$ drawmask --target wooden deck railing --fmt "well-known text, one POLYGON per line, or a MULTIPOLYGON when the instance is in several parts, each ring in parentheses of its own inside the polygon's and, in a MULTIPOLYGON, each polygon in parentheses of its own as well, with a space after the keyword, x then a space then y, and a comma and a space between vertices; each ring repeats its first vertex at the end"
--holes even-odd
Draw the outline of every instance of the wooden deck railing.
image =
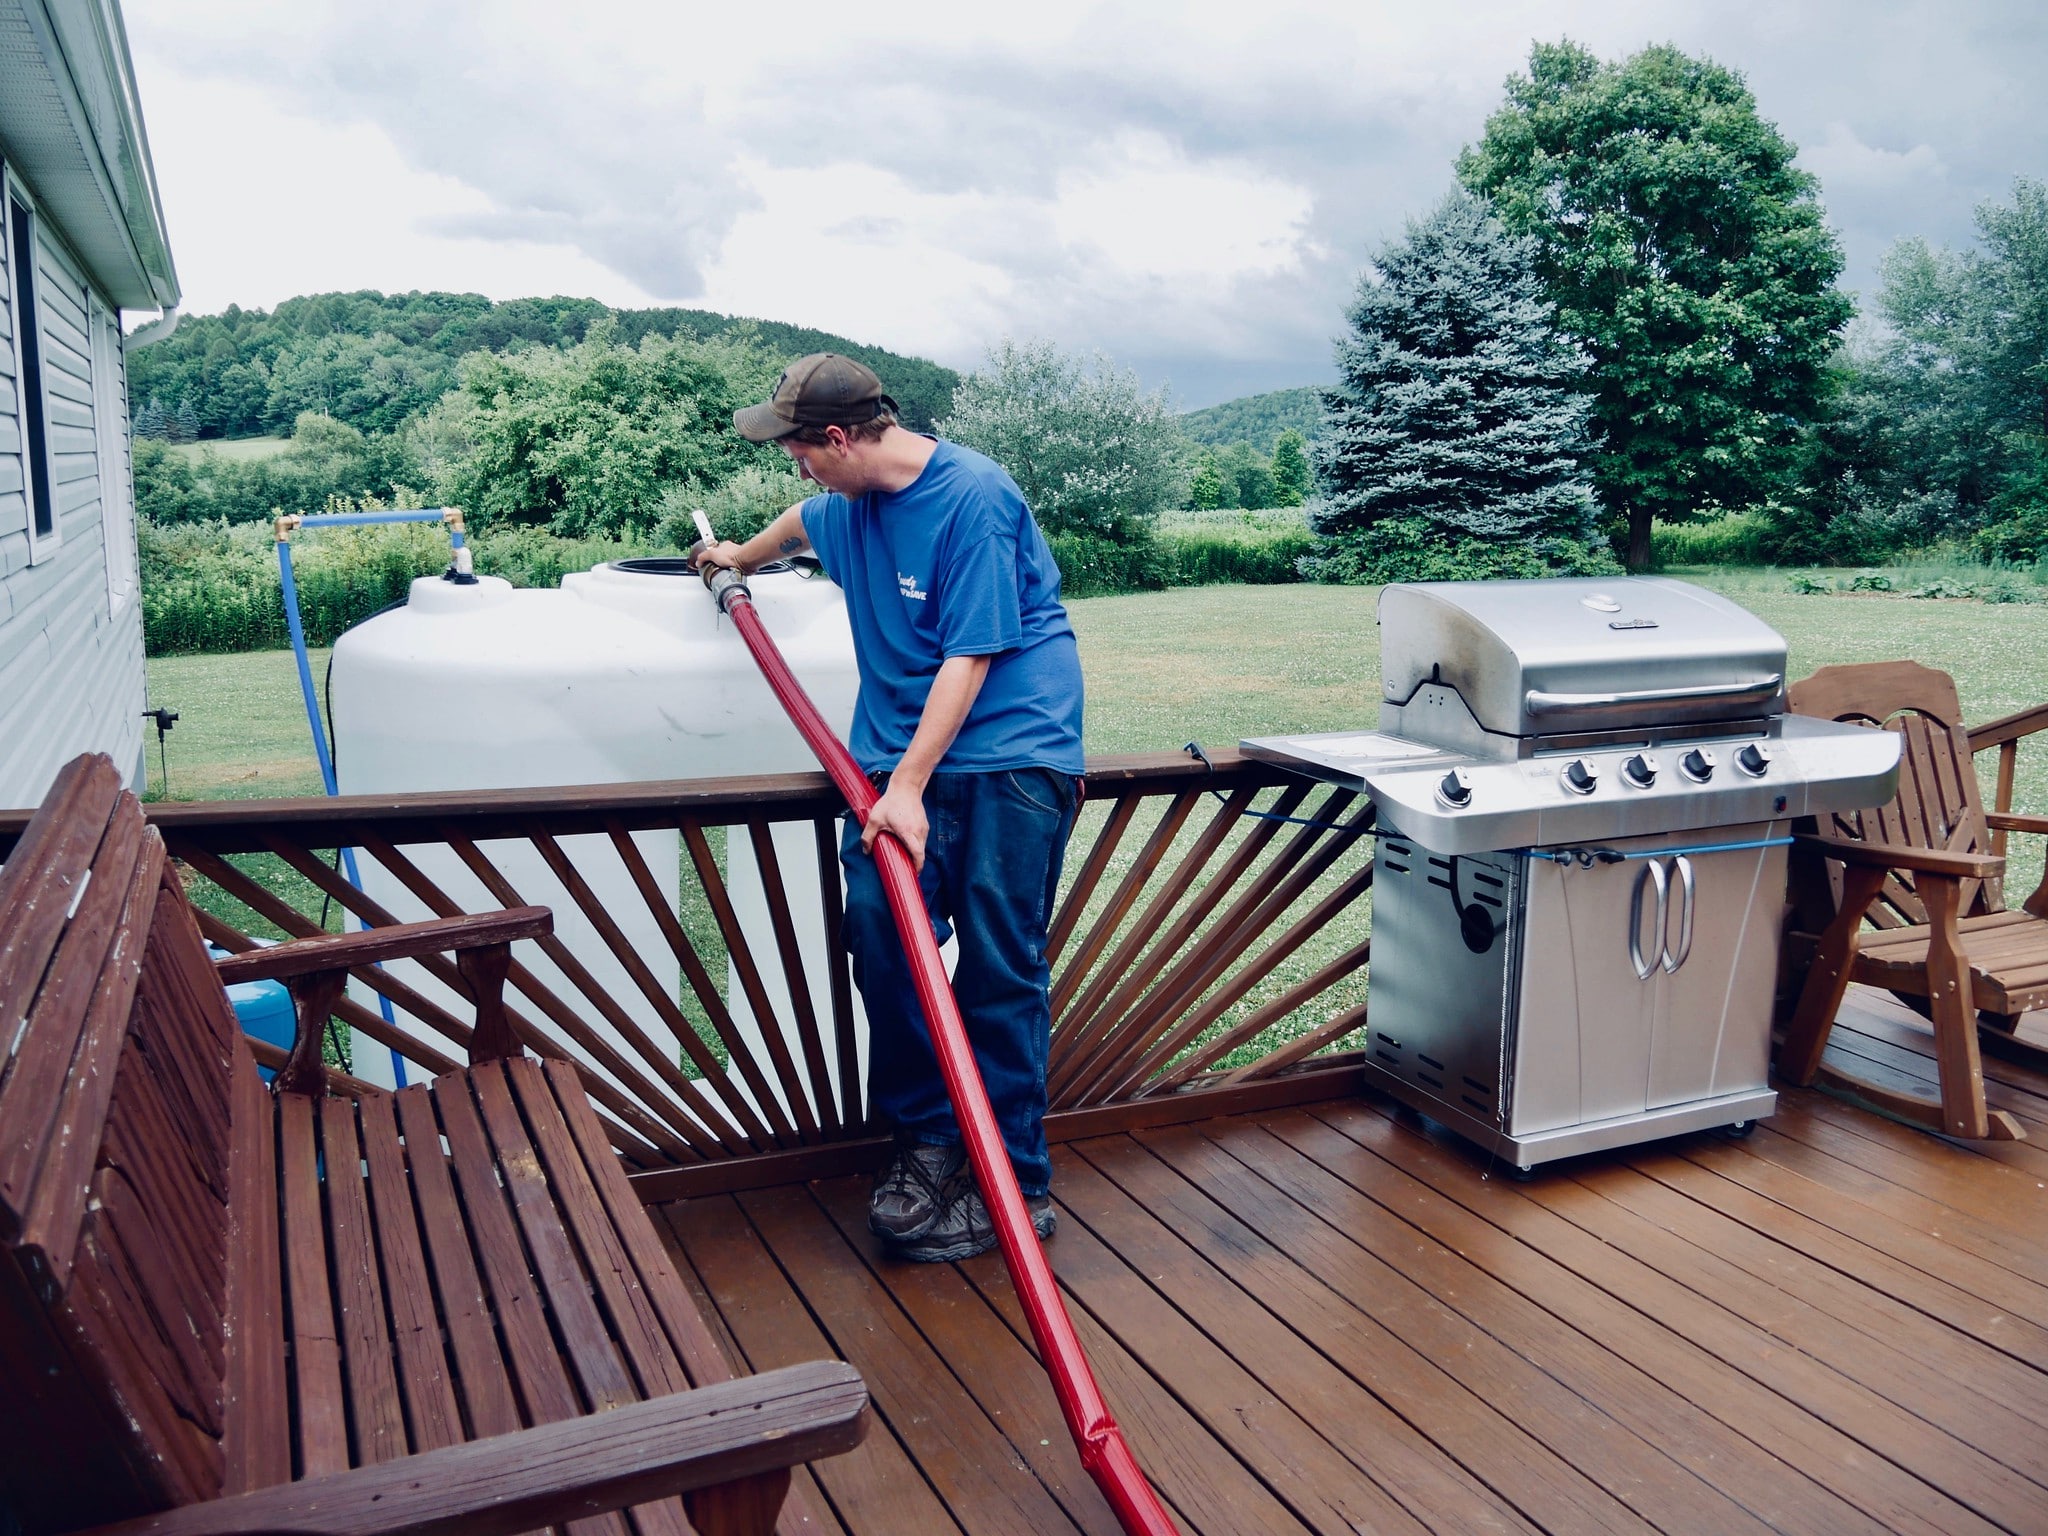
MULTIPOLYGON (((535 903, 556 909, 556 934, 517 946, 504 992, 512 1028, 530 1050, 575 1062, 613 1141, 653 1198, 856 1166, 877 1137, 862 1092, 863 1033, 846 955, 839 945, 838 801, 821 774, 538 790, 158 805, 150 813, 186 874, 209 941, 226 951, 337 928, 342 910, 368 926, 535 903), (355 890, 335 869, 337 848, 358 849, 368 892, 355 890), (755 866, 744 894, 731 855, 744 848, 755 866)), ((1219 1093, 1248 1104, 1311 1094, 1302 1064, 1364 1025, 1365 898, 1373 876, 1366 802, 1222 752, 1211 770, 1176 754, 1095 760, 1051 935, 1054 1018, 1049 1080, 1055 1134, 1216 1113, 1219 1093)), ((472 1027, 467 985, 453 958, 360 972, 335 1018, 404 1058, 413 1078, 462 1063, 472 1027)), ((0 856, 11 844, 19 819, 0 814, 0 856)), ((1346 1065, 1325 1055, 1310 1065, 1316 1078, 1346 1065)), ((357 1060, 358 1080, 379 1064, 357 1060)))

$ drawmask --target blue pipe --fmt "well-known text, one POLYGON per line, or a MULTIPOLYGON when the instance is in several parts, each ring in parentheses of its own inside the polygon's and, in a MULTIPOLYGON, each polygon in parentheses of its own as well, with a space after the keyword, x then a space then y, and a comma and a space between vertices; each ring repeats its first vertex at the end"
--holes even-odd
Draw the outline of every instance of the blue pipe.
MULTIPOLYGON (((375 524, 441 522, 446 519, 442 509, 426 510, 394 511, 308 515, 298 518, 298 527, 343 526, 361 526, 375 524)), ((455 534, 455 547, 461 547, 461 534, 455 534)))
POLYGON ((295 579, 291 545, 288 539, 279 539, 276 543, 279 565, 282 599, 299 676, 301 689, 326 794, 330 797, 338 796, 337 779, 311 672, 295 579))
MULTIPOLYGON (((289 539, 276 540, 282 598, 306 711, 327 796, 338 796, 338 780, 312 676, 303 627, 289 539)), ((444 522, 444 514, 438 510, 308 516, 298 520, 298 527, 433 522, 444 522)), ((353 848, 341 848, 344 877, 359 892, 362 886, 353 848)), ((403 1088, 407 1082, 404 1056, 393 1046, 390 1051, 395 1084, 403 1088)), ((380 993, 377 1000, 385 1023, 397 1027, 391 1000, 380 993)), ((462 531, 451 528, 452 548, 459 550, 465 546, 462 531)))
MULTIPOLYGON (((1599 856, 1605 861, 1621 861, 1693 855, 1731 851, 1744 851, 1792 845, 1795 840, 1789 836, 1755 840, 1643 850, 1625 851, 1608 848, 1585 850, 1599 856)), ((1531 859, 1562 862, 1578 850, 1532 849, 1523 850, 1531 859)))

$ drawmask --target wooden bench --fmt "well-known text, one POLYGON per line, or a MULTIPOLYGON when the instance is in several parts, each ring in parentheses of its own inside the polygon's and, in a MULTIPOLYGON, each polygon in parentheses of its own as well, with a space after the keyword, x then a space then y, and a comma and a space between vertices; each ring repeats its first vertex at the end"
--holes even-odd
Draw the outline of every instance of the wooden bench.
POLYGON ((66 767, 0 872, 0 1448, 1 1493, 28 1531, 133 1531, 512 1532, 568 1522, 579 1536, 737 1536, 818 1528, 788 1489, 792 1465, 852 1448, 866 1430, 866 1392, 852 1368, 825 1360, 738 1381, 642 1210, 571 1070, 521 1057, 504 1023, 499 993, 512 941, 548 931, 549 913, 534 908, 284 944, 213 963, 162 844, 104 756, 66 767), (317 1042, 349 969, 408 954, 454 951, 479 1009, 470 1067, 391 1095, 342 1079, 321 1064, 317 1042), (287 978, 299 1005, 299 1040, 270 1089, 225 1000, 220 975, 287 978))
POLYGON ((1968 731, 1961 725, 1959 696, 1949 675, 1910 661, 1826 667, 1788 689, 1788 705, 1799 713, 1897 730, 1903 737, 1899 790, 1893 801, 1870 811, 1835 814, 1799 837, 1792 858, 1793 911, 1786 952, 1790 966, 1811 957, 1783 1032, 1776 1061, 1781 1075, 1801 1087, 1818 1081, 1910 1123, 1962 1138, 2022 1139, 2022 1127, 2011 1114, 1987 1107, 1979 1045, 1988 1044, 2048 1068, 2048 1052, 2018 1035, 2022 1014, 2048 1005, 2048 879, 2016 910, 2004 901, 2005 839, 2009 832, 2048 833, 2048 817, 2015 813, 2011 807, 2018 742, 2048 727, 2048 705, 1968 731), (1940 1098, 1930 1099, 1839 1069, 1823 1060, 1830 1031, 1851 981, 1888 989, 1929 1018, 1935 1030, 1940 1098), (1988 813, 1983 804, 1973 754, 1995 748, 2000 752, 1996 804, 1988 813))

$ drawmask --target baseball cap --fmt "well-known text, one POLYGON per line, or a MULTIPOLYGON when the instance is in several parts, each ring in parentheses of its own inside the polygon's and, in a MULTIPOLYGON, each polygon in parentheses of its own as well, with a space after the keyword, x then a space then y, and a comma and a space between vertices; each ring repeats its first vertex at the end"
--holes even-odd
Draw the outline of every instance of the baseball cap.
POLYGON ((771 442, 805 426, 856 425, 897 409, 896 402, 885 393, 879 377, 867 367, 845 356, 828 352, 806 355, 784 369, 768 402, 735 411, 733 419, 736 430, 750 442, 771 442))

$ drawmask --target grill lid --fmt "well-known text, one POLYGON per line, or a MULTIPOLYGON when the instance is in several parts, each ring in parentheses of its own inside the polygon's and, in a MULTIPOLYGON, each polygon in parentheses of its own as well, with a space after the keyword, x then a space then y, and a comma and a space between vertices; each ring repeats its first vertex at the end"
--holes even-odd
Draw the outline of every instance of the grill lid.
POLYGON ((1731 601, 1700 587, 1667 578, 1624 577, 1388 585, 1379 599, 1385 728, 1427 740, 1432 733, 1404 720, 1402 707, 1431 683, 1454 689, 1484 731, 1515 737, 1745 719, 1782 714, 1787 644, 1777 632, 1731 601))

